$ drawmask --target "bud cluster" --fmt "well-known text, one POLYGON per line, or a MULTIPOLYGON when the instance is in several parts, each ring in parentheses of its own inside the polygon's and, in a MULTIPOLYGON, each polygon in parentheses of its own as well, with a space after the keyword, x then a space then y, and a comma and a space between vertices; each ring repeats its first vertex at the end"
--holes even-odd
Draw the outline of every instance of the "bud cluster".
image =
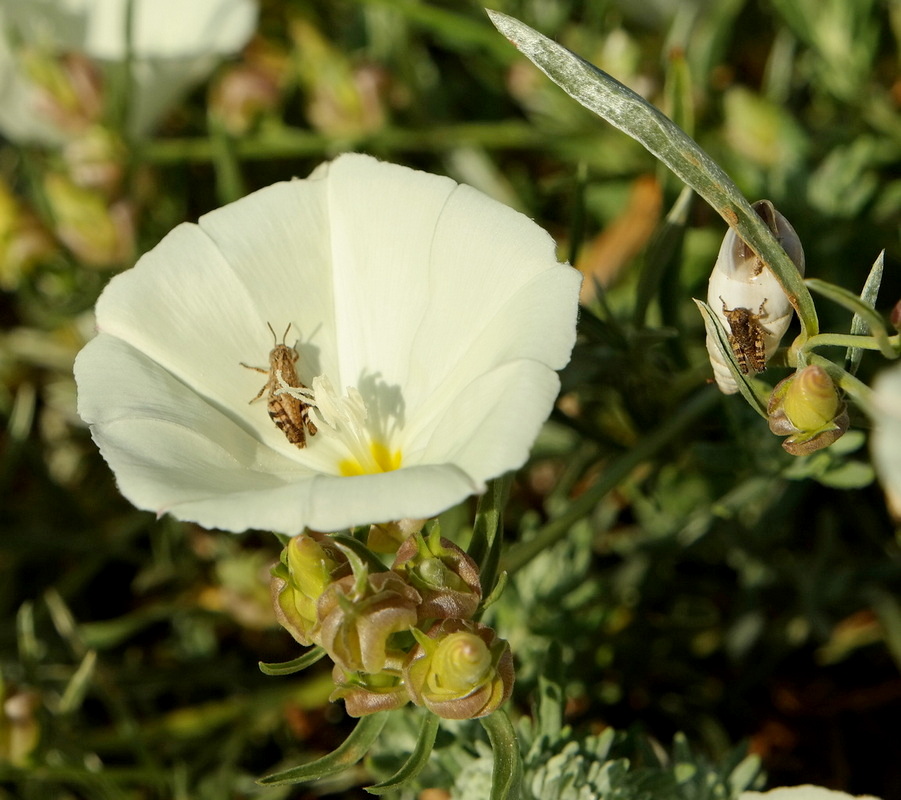
MULTIPOLYGON (((464 551, 441 535, 436 524, 429 535, 416 530, 400 543, 390 568, 384 567, 372 551, 353 541, 316 532, 306 532, 289 541, 272 573, 272 596, 278 620, 301 645, 320 645, 334 662, 333 676, 336 687, 330 699, 344 699, 347 712, 355 717, 400 707, 410 701, 448 719, 479 718, 494 712, 511 694, 514 678, 510 645, 488 627, 473 620, 482 598, 478 566, 464 551)), ((376 538, 383 553, 387 527, 381 525, 376 538)), ((390 529, 395 533, 403 527, 399 524, 390 529)))

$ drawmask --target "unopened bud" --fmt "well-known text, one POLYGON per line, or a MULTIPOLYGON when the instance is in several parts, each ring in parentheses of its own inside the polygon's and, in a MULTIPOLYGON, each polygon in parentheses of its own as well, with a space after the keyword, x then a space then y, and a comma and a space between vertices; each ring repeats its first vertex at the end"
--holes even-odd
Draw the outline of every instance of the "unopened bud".
POLYGON ((418 593, 394 572, 386 571, 361 576, 351 575, 331 584, 319 600, 317 610, 320 623, 317 639, 333 660, 347 672, 363 672, 373 674, 382 671, 391 654, 390 639, 393 634, 410 629, 417 621, 417 608, 421 599, 418 593))
POLYGON ((124 144, 111 130, 98 126, 92 126, 89 130, 67 142, 62 153, 72 181, 78 186, 88 189, 96 189, 108 197, 116 194, 123 176, 126 153, 124 144))
POLYGON ((292 539, 282 552, 280 563, 272 569, 272 592, 274 608, 279 621, 301 645, 312 645, 318 623, 317 606, 319 599, 329 584, 350 574, 350 566, 345 555, 326 534, 310 532, 299 535, 292 539))
POLYGON ((65 136, 82 130, 100 118, 103 108, 103 90, 100 70, 88 57, 77 53, 70 53, 59 57, 51 55, 37 48, 27 48, 21 54, 21 63, 34 88, 36 113, 54 126, 65 136))
POLYGON ((415 633, 419 645, 408 655, 404 673, 407 689, 414 703, 425 707, 437 715, 449 719, 468 719, 486 716, 499 708, 511 696, 514 680, 512 656, 508 642, 497 637, 492 629, 478 623, 461 620, 443 620, 432 627, 427 634, 415 633))
POLYGON ((332 675, 336 688, 329 697, 330 701, 344 699, 346 712, 354 718, 377 712, 399 708, 406 704, 410 699, 403 681, 402 671, 403 659, 400 655, 392 654, 388 658, 382 671, 376 674, 353 672, 348 673, 339 666, 335 664, 332 675))
POLYGON ((409 537, 399 548, 392 568, 400 574, 404 575, 411 585, 415 587, 422 597, 422 603, 419 608, 419 620, 438 618, 467 618, 472 616, 478 607, 482 595, 478 567, 471 557, 452 542, 439 536, 436 532, 425 539, 419 533, 409 537))
POLYGON ((88 265, 98 267, 109 267, 120 265, 130 259, 134 248, 134 224, 132 210, 127 201, 119 201, 109 205, 104 197, 95 191, 78 186, 64 176, 57 174, 47 174, 44 183, 45 195, 51 207, 56 235, 81 261, 88 265))
POLYGON ((895 330, 901 331, 901 299, 895 305, 890 313, 890 321, 895 330))
MULTIPOLYGON (((745 375, 761 372, 775 352, 791 320, 793 308, 779 282, 754 251, 730 228, 724 238, 708 284, 708 305, 718 318, 729 338, 729 342, 741 370, 745 375)), ((805 261, 800 239, 787 219, 767 199, 753 203, 753 207, 803 276, 805 261)), ((706 344, 717 385, 724 394, 731 394, 739 390, 715 339, 708 333, 706 344)))
POLYGON ((783 448, 794 455, 805 455, 828 446, 841 437, 848 428, 849 420, 846 408, 833 381, 821 366, 809 365, 779 383, 774 389, 768 405, 769 427, 773 433, 789 437, 783 442, 783 448))
POLYGON ((367 538, 367 546, 376 553, 387 554, 396 553, 401 544, 413 534, 421 531, 426 521, 425 519, 407 519, 372 525, 367 538))

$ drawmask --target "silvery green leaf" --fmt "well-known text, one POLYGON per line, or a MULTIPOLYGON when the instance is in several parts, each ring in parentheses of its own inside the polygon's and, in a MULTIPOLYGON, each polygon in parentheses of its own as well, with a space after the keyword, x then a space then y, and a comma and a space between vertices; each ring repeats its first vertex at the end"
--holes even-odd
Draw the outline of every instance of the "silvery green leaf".
POLYGON ((489 9, 488 14, 495 26, 528 58, 575 100, 639 142, 709 203, 763 261, 774 274, 797 311, 807 338, 818 332, 817 314, 812 299, 794 265, 768 228, 724 171, 680 128, 661 112, 639 95, 564 47, 540 34, 514 18, 489 9))

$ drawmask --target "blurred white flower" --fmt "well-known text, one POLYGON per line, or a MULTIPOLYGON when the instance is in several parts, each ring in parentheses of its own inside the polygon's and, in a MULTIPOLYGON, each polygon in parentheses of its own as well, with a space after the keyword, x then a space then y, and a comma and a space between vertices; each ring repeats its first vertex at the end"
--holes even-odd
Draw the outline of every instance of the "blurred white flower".
POLYGON ((125 60, 128 53, 126 30, 128 5, 132 4, 132 55, 128 126, 131 134, 145 135, 186 92, 206 77, 222 58, 239 52, 255 31, 258 0, 35 0, 0 0, 0 132, 14 142, 58 145, 98 120, 102 110, 104 74, 125 60))
MULTIPOLYGON (((307 179, 275 184, 174 230, 131 270, 113 279, 97 303, 98 334, 76 361, 80 416, 86 420, 124 495, 138 507, 230 531, 259 528, 295 534, 307 527, 328 532, 354 525, 432 516, 484 488, 486 480, 521 466, 560 389, 556 370, 567 364, 574 341, 580 274, 556 260, 553 240, 529 219, 474 190, 449 179, 351 154, 320 167, 307 179), (267 378, 241 366, 264 364, 273 342, 267 322, 280 334, 291 324, 287 345, 297 348, 297 379, 315 395, 315 436, 308 432, 304 448, 293 445, 268 415, 265 401, 249 404, 267 378)), ((289 388, 286 372, 270 384, 283 398, 311 396, 289 388)))
POLYGON ((873 384, 874 392, 872 414, 874 426, 871 436, 871 447, 874 466, 884 489, 888 505, 896 517, 901 519, 901 364, 897 364, 880 373, 873 384))
POLYGON ((846 793, 811 785, 801 785, 790 787, 779 787, 766 792, 744 792, 740 794, 738 800, 879 800, 871 796, 853 796, 846 793))

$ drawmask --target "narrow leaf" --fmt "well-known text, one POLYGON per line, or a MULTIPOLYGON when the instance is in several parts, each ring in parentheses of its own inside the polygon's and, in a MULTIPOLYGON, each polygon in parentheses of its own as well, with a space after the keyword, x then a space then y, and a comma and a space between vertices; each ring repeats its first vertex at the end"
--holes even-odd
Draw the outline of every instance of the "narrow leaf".
POLYGON ((75 711, 80 707, 88 691, 96 669, 97 657, 96 651, 91 650, 86 653, 77 669, 67 684, 59 705, 59 713, 66 714, 75 711))
POLYGON ((658 295, 663 274, 674 265, 676 255, 683 239, 694 194, 690 187, 684 187, 662 224, 657 229, 646 251, 638 284, 633 319, 637 327, 643 327, 649 304, 658 295))
POLYGON ((439 726, 440 718, 430 712, 426 712, 417 740, 416 746, 408 759, 394 775, 388 779, 365 789, 370 794, 380 795, 399 788, 416 777, 420 773, 427 763, 433 748, 439 726))
MULTIPOLYGON (((875 306, 876 301, 881 284, 883 273, 885 251, 882 250, 874 263, 866 280, 860 297, 861 301, 870 306, 875 306)), ((856 372, 862 358, 863 348, 849 347, 846 353, 846 368, 853 376, 856 372)), ((870 331, 868 323, 856 312, 851 322, 850 335, 867 335, 870 331)))
POLYGON ((765 224, 724 171, 680 128, 661 112, 636 93, 567 49, 538 33, 516 19, 494 11, 488 11, 491 21, 518 49, 575 100, 639 142, 712 206, 772 271, 797 311, 807 339, 818 332, 818 322, 813 301, 796 267, 765 224))
POLYGON ((748 376, 740 370, 733 351, 728 341, 728 337, 719 319, 709 306, 703 301, 693 298, 702 315, 707 332, 715 341, 737 385, 739 391, 752 407, 762 416, 766 419, 767 415, 766 403, 758 394, 748 376))
POLYGON ((494 753, 494 767, 492 777, 492 786, 489 800, 518 800, 522 773, 522 762, 515 731, 505 711, 497 711, 480 720, 480 721, 489 738, 494 753))
POLYGON ((499 562, 503 511, 507 501, 512 480, 512 474, 506 474, 489 482, 487 489, 480 499, 477 507, 472 538, 467 552, 479 566, 483 590, 490 592, 495 583, 499 562))
POLYGON ((297 658, 286 662, 270 663, 260 661, 258 665, 263 674, 273 676, 280 676, 293 674, 307 668, 320 660, 326 655, 326 651, 320 646, 316 646, 297 658))
POLYGON ((382 711, 362 718, 348 737, 336 750, 317 760, 259 779, 257 783, 263 785, 277 785, 298 783, 313 780, 338 773, 360 761, 372 746, 383 729, 390 712, 382 711))

